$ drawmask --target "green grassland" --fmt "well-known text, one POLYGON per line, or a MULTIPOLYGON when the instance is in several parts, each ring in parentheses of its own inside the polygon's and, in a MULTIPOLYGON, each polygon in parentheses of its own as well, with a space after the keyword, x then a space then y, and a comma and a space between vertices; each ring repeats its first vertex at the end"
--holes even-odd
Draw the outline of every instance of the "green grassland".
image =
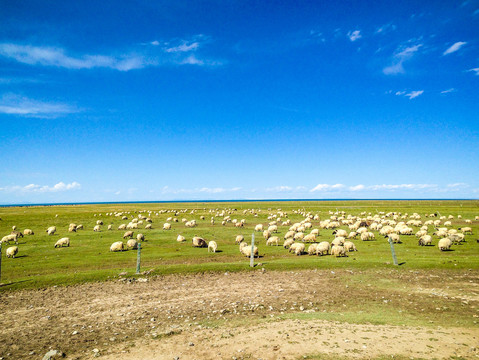
MULTIPOLYGON (((22 233, 25 228, 32 229, 36 234, 19 239, 19 252, 16 258, 5 258, 6 243, 2 246, 1 281, 0 291, 9 289, 34 288, 57 285, 69 285, 90 281, 102 281, 126 271, 131 276, 135 274, 137 257, 137 251, 110 252, 109 247, 113 242, 122 240, 125 230, 116 230, 120 224, 126 224, 140 214, 152 219, 152 230, 145 229, 146 222, 134 230, 135 234, 143 233, 146 238, 141 247, 141 271, 152 270, 151 274, 185 273, 215 271, 249 271, 249 260, 240 254, 234 237, 241 233, 249 244, 256 224, 268 225, 268 215, 278 213, 279 209, 287 214, 293 224, 304 219, 300 211, 319 215, 321 220, 328 219, 332 213, 339 211, 363 217, 380 213, 397 212, 404 215, 418 213, 423 222, 428 219, 424 215, 437 212, 444 216, 453 215, 452 228, 470 226, 473 230, 473 235, 466 235, 466 241, 460 245, 453 245, 452 251, 440 252, 437 247, 438 238, 434 235, 433 246, 427 247, 418 246, 416 236, 401 236, 403 243, 394 245, 401 269, 479 269, 479 221, 473 219, 479 215, 479 201, 426 201, 323 201, 180 203, 118 204, 93 204, 83 205, 4 207, 0 208, 0 233, 2 237, 10 233, 14 224, 22 233), (209 254, 206 248, 192 248, 191 239, 196 235, 217 242, 219 251, 209 254), (237 228, 230 222, 222 226, 222 217, 215 217, 215 225, 210 224, 210 218, 222 210, 229 211, 231 219, 245 219, 246 225, 242 228, 237 228), (62 237, 70 237, 71 247, 54 248, 54 243, 62 237), (172 230, 161 230, 167 218, 174 216, 176 210, 179 222, 171 222, 172 230), (72 234, 68 232, 69 223, 83 224, 84 229, 72 234), (196 228, 188 228, 182 223, 183 218, 197 221, 196 228), (94 232, 93 227, 100 218, 104 224, 101 232, 94 232), (121 211, 128 216, 128 221, 108 214, 121 211), (56 235, 48 236, 45 230, 50 226, 57 226, 56 235), (186 237, 186 242, 179 244, 176 240, 178 233, 186 237), (465 219, 471 219, 473 224, 465 224, 465 219), (113 230, 106 230, 111 223, 113 230)), ((266 246, 262 234, 255 232, 255 243, 259 248, 260 258, 254 261, 269 270, 309 269, 314 268, 327 269, 331 268, 362 269, 387 268, 393 267, 390 247, 387 241, 375 231, 376 241, 353 240, 359 250, 344 258, 337 258, 330 256, 295 256, 281 246, 266 246)), ((332 230, 320 229, 319 241, 329 241, 333 239, 332 230)), ((290 226, 278 226, 280 242, 290 226)), ((319 228, 319 221, 312 221, 314 228, 319 228)), ((435 228, 430 226, 428 231, 431 235, 435 228)), ((348 226, 340 227, 349 231, 348 226)))

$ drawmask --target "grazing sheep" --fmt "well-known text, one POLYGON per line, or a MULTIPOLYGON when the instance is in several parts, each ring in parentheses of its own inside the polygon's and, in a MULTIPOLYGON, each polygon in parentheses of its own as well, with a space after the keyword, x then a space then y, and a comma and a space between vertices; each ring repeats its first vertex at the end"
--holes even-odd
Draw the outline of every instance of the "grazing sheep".
POLYGON ((55 243, 54 248, 66 246, 69 247, 70 245, 70 239, 67 237, 65 237, 60 239, 55 243))
POLYGON ((139 233, 136 237, 138 242, 143 241, 145 241, 145 236, 143 234, 139 233))
POLYGON ((314 243, 310 245, 309 246, 307 251, 309 255, 316 255, 317 251, 317 245, 319 244, 314 243))
POLYGON ((304 238, 304 234, 303 232, 299 232, 295 234, 293 238, 296 241, 302 241, 304 238))
POLYGON ((402 243, 400 239, 400 235, 395 233, 391 233, 391 234, 385 236, 385 238, 390 238, 393 242, 394 243, 398 243, 398 244, 402 243))
POLYGON ((471 227, 462 227, 464 228, 459 228, 460 232, 461 230, 463 234, 473 234, 472 229, 471 227))
POLYGON ((23 233, 19 232, 20 231, 13 230, 11 233, 11 235, 15 235, 18 240, 18 238, 22 238, 24 237, 23 233))
MULTIPOLYGON (((375 238, 374 234, 372 232, 368 232, 366 231, 361 233, 361 240, 363 241, 374 240, 375 238)), ((392 232, 388 234, 386 235, 388 235, 392 233, 392 232)))
POLYGON ((316 246, 316 254, 321 256, 324 255, 328 255, 331 247, 328 241, 323 241, 316 246))
POLYGON ((337 237, 331 242, 331 246, 343 246, 344 244, 345 238, 343 237, 337 237))
POLYGON ((295 232, 296 231, 291 230, 287 232, 284 236, 284 238, 285 240, 290 238, 294 238, 295 232))
POLYGON ((435 235, 439 237, 444 237, 448 236, 448 232, 444 230, 439 230, 433 233, 433 235, 435 235))
POLYGON ((464 236, 464 234, 461 234, 457 233, 455 234, 451 234, 447 237, 451 240, 453 244, 459 244, 461 242, 465 241, 464 236))
POLYGON ((268 230, 264 230, 263 232, 263 236, 266 241, 271 235, 271 232, 268 230))
POLYGON ((128 249, 130 249, 137 250, 138 248, 138 244, 137 240, 133 239, 130 239, 128 240, 126 245, 128 249))
POLYGON ((438 245, 439 250, 442 251, 450 250, 451 244, 452 246, 452 241, 448 238, 444 238, 439 240, 438 245))
POLYGON ((111 231, 112 229, 112 225, 111 224, 109 225, 108 226, 107 230, 111 231))
POLYGON ((311 242, 315 242, 316 240, 316 236, 313 234, 309 234, 304 236, 303 241, 306 242, 310 243, 311 242))
MULTIPOLYGON (((252 249, 251 245, 247 245, 245 242, 241 242, 243 243, 240 243, 239 249, 242 254, 247 257, 251 257, 251 253, 252 249)), ((253 257, 259 257, 258 253, 258 249, 257 246, 254 246, 253 251, 253 257)))
POLYGON ((233 225, 235 225, 235 227, 244 227, 244 223, 242 222, 237 222, 233 225))
POLYGON ((209 253, 211 249, 211 252, 215 253, 218 247, 217 243, 214 241, 210 241, 208 244, 208 251, 209 253))
POLYGON ((347 231, 342 229, 337 229, 333 231, 332 234, 336 236, 334 237, 347 237, 348 235, 347 231))
POLYGON ((344 246, 346 252, 357 251, 358 251, 354 243, 350 241, 345 241, 343 246, 344 246))
POLYGON ((177 242, 185 242, 186 240, 186 238, 184 236, 180 235, 178 235, 177 240, 177 242))
POLYGON ((17 245, 18 243, 17 236, 14 234, 10 234, 5 236, 0 240, 0 243, 9 243, 10 241, 14 241, 17 245))
POLYGON ((124 251, 125 247, 123 242, 121 241, 117 241, 119 242, 114 242, 110 247, 110 252, 113 252, 124 251))
POLYGON ((73 223, 72 223, 69 225, 68 232, 76 232, 77 230, 77 225, 73 223))
POLYGON ((163 230, 170 230, 171 228, 171 224, 169 223, 164 223, 163 228, 163 230))
POLYGON ((12 246, 6 249, 6 257, 8 258, 12 257, 14 259, 18 252, 18 246, 12 246))
POLYGON ((331 249, 331 254, 332 256, 341 257, 347 257, 346 251, 344 246, 340 246, 334 245, 331 249))
POLYGON ((238 244, 244 241, 244 236, 242 235, 237 235, 235 239, 235 242, 238 244))
POLYGON ((305 244, 303 243, 293 243, 289 248, 289 252, 294 252, 297 256, 302 255, 303 252, 305 252, 305 244))
POLYGON ((423 246, 427 246, 432 245, 432 236, 428 235, 423 235, 418 241, 418 245, 423 246))
POLYGON ((355 239, 358 235, 358 233, 354 231, 352 231, 352 233, 351 231, 347 237, 349 239, 355 239))
POLYGON ((94 232, 100 232, 101 230, 100 225, 95 225, 93 229, 94 232))
POLYGON ((118 226, 118 230, 125 230, 127 225, 126 224, 122 224, 118 226))
POLYGON ((278 230, 277 225, 272 225, 268 227, 268 231, 271 233, 275 233, 279 231, 278 230))
POLYGON ((294 239, 290 238, 289 238, 285 240, 283 244, 283 247, 286 249, 290 248, 290 246, 294 243, 294 239))
POLYGON ((274 245, 279 246, 279 240, 278 236, 274 236, 270 237, 266 242, 267 247, 268 246, 272 246, 274 245))
POLYGON ((97 220, 96 223, 96 225, 103 225, 103 221, 101 220, 97 220))
POLYGON ((153 224, 150 223, 146 224, 145 229, 152 229, 152 225, 153 224))
POLYGON ((258 232, 262 232, 263 230, 263 224, 257 224, 254 229, 254 231, 258 232))
POLYGON ((50 226, 52 227, 49 227, 46 231, 48 235, 54 235, 55 231, 56 233, 56 227, 54 226, 50 226))
POLYGON ((206 242, 203 238, 195 236, 192 240, 192 246, 195 247, 207 247, 207 243, 206 242))
POLYGON ((314 234, 315 236, 319 236, 319 229, 312 229, 310 234, 314 234))
POLYGON ((23 233, 25 235, 34 235, 34 232, 30 229, 25 229, 23 233))
POLYGON ((133 231, 128 231, 124 233, 123 238, 124 239, 128 238, 132 238, 134 233, 133 231))

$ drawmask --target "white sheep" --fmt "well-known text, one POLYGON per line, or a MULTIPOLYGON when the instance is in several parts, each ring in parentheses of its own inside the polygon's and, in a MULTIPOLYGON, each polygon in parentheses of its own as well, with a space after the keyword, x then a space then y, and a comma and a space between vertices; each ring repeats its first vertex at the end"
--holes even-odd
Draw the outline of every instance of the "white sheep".
POLYGON ((290 248, 290 246, 294 243, 294 239, 290 238, 289 238, 285 240, 283 244, 283 247, 286 249, 290 248))
POLYGON ((101 230, 101 229, 100 225, 95 225, 93 229, 94 232, 100 232, 101 230))
POLYGON ((118 226, 118 230, 125 230, 127 225, 126 224, 122 224, 118 226))
POLYGON ((302 255, 303 252, 305 252, 305 244, 303 243, 293 243, 289 248, 289 252, 294 252, 297 256, 302 255))
POLYGON ((400 235, 395 233, 391 233, 391 234, 385 236, 385 238, 390 238, 393 242, 394 243, 399 243, 399 244, 401 243, 400 236, 400 235))
POLYGON ((121 241, 117 241, 119 242, 114 242, 110 247, 110 252, 113 252, 124 251, 124 243, 121 241))
POLYGON ((113 228, 111 224, 109 224, 107 229, 108 229, 110 232, 113 228))
POLYGON ((448 238, 442 238, 444 239, 440 239, 438 243, 438 247, 440 251, 444 251, 449 250, 452 244, 452 241, 448 238))
POLYGON ((24 230, 23 234, 26 235, 34 235, 34 232, 30 229, 24 229, 24 230))
POLYGON ((103 221, 101 220, 97 220, 96 223, 98 225, 103 225, 103 221))
POLYGON ((128 231, 124 233, 123 238, 124 239, 128 238, 132 238, 134 233, 133 231, 128 231))
POLYGON ((294 238, 295 232, 296 231, 291 230, 287 232, 284 236, 284 238, 285 240, 291 238, 291 239, 294 238))
POLYGON ((48 235, 54 235, 55 231, 56 233, 56 227, 54 226, 52 226, 48 228, 47 229, 46 231, 48 235))
POLYGON ((317 253, 317 245, 319 244, 314 243, 310 245, 309 246, 307 251, 309 255, 316 255, 317 253))
POLYGON ((235 243, 239 244, 240 243, 244 241, 244 236, 242 235, 237 235, 235 239, 235 243))
POLYGON ((272 225, 268 227, 268 231, 271 233, 274 233, 278 232, 278 228, 277 225, 272 225))
POLYGON ((217 243, 214 241, 209 241, 208 246, 208 251, 209 253, 211 249, 211 252, 215 253, 218 247, 217 243))
POLYGON ((344 246, 346 252, 357 251, 358 251, 354 243, 350 241, 345 241, 343 246, 344 246))
POLYGON ((6 257, 8 258, 12 257, 14 259, 18 252, 18 246, 11 246, 6 249, 6 257))
POLYGON ((192 246, 195 247, 207 247, 207 243, 206 242, 203 238, 195 236, 192 240, 192 246))
POLYGON ((331 246, 343 246, 346 239, 343 237, 336 237, 333 241, 332 239, 331 246))
POLYGON ((462 231, 463 234, 473 234, 472 229, 471 227, 463 227, 458 229, 461 231, 462 231))
POLYGON ((130 249, 137 250, 138 248, 138 244, 137 240, 133 239, 129 239, 126 244, 127 248, 130 249))
POLYGON ((169 223, 164 223, 163 228, 163 230, 170 230, 171 228, 171 224, 169 223))
POLYGON ((145 241, 145 236, 143 234, 139 233, 136 237, 138 242, 143 241, 145 241))
MULTIPOLYGON (((239 249, 242 254, 247 257, 251 257, 251 253, 252 249, 251 245, 247 245, 245 242, 241 242, 243 243, 240 243, 239 249)), ((253 251, 253 257, 259 257, 258 253, 258 249, 257 246, 254 246, 253 251)))
POLYGON ((309 233, 311 234, 309 234, 304 236, 303 241, 305 242, 312 243, 310 242, 315 242, 316 240, 316 236, 317 235, 309 233))
POLYGON ((54 247, 56 248, 58 247, 62 247, 64 246, 69 247, 70 245, 70 239, 67 237, 65 237, 60 239, 55 243, 54 247))
POLYGON ((185 242, 186 240, 186 238, 184 236, 180 235, 178 235, 177 240, 176 238, 177 242, 185 242))
POLYGON ((153 224, 150 223, 146 224, 145 229, 152 229, 152 225, 153 224))
POLYGON ((340 246, 334 245, 331 249, 331 254, 332 256, 341 257, 347 257, 346 251, 344 246, 340 246))
POLYGON ((16 234, 11 234, 4 236, 0 241, 0 243, 9 243, 10 241, 14 241, 17 245, 18 243, 18 238, 16 234))
POLYGON ((346 238, 348 235, 347 231, 342 229, 339 229, 335 230, 331 233, 337 237, 341 237, 339 236, 346 238))
POLYGON ((304 238, 304 234, 303 232, 299 232, 295 234, 293 238, 296 241, 302 241, 304 238))
POLYGON ((272 246, 274 245, 279 246, 279 240, 278 236, 274 236, 270 237, 266 242, 267 247, 268 246, 272 246))
POLYGON ((257 224, 254 229, 254 231, 258 232, 262 232, 263 230, 263 224, 257 224))
POLYGON ((330 251, 330 247, 331 249, 329 242, 325 241, 323 241, 316 246, 316 254, 321 256, 324 255, 328 255, 330 251))
POLYGON ((423 235, 418 241, 418 245, 423 246, 433 245, 432 244, 432 236, 428 235, 423 235))

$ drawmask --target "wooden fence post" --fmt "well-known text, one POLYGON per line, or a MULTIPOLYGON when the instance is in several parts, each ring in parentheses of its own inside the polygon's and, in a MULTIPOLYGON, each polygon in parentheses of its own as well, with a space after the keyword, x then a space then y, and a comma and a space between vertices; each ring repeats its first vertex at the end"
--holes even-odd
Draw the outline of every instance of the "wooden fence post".
POLYGON ((254 241, 255 237, 253 232, 252 237, 251 246, 250 263, 250 267, 254 267, 254 241))
POLYGON ((393 244, 393 240, 389 237, 388 236, 388 241, 390 245, 393 259, 394 265, 398 265, 398 263, 394 248, 393 244))
POLYGON ((141 253, 141 243, 138 243, 137 254, 137 261, 136 274, 138 274, 140 273, 140 269, 141 253))

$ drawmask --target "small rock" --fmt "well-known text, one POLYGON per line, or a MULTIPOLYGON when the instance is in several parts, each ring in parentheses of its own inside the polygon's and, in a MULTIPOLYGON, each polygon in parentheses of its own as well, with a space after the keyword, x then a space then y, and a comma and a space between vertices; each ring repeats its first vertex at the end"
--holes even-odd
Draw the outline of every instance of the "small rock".
POLYGON ((77 335, 78 333, 78 331, 74 331, 73 333, 72 331, 72 335, 77 335))
POLYGON ((191 342, 187 345, 192 346, 194 346, 194 344, 195 343, 191 342))
POLYGON ((49 350, 44 356, 42 360, 51 360, 65 357, 65 355, 62 351, 56 350, 49 350))
POLYGON ((146 278, 140 278, 136 281, 141 282, 148 282, 148 279, 146 278))

